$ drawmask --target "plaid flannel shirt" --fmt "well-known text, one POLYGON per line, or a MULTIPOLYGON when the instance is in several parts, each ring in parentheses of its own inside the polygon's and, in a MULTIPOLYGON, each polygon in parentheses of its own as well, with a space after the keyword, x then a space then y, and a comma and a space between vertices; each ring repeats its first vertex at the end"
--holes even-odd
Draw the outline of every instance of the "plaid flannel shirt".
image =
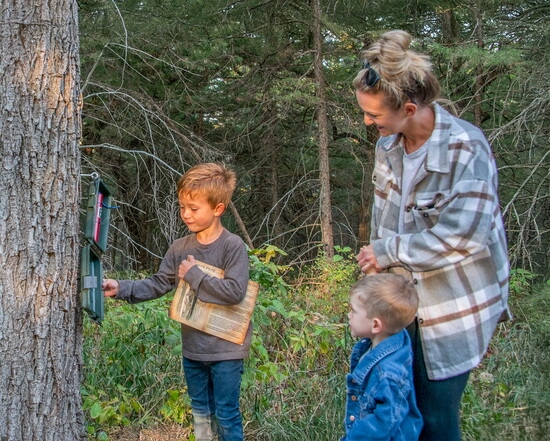
POLYGON ((506 238, 497 195, 497 171, 490 147, 481 130, 466 121, 456 118, 434 102, 435 128, 427 143, 427 153, 425 161, 414 181, 405 208, 403 234, 397 234, 401 196, 402 161, 404 148, 401 135, 384 136, 377 143, 375 168, 372 177, 375 190, 371 229, 371 240, 378 263, 382 268, 403 267, 409 271, 418 291, 420 302, 417 317, 421 334, 427 371, 429 379, 443 379, 455 376, 472 369, 481 361, 499 320, 510 317, 507 304, 509 268, 506 238))

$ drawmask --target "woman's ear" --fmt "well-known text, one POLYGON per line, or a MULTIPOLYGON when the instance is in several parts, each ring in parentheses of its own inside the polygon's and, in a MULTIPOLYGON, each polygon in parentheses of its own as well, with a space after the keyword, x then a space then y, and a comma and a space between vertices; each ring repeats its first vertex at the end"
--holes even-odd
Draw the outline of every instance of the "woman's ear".
POLYGON ((408 119, 409 118, 415 115, 417 110, 417 105, 411 102, 407 102, 404 106, 405 115, 408 119))

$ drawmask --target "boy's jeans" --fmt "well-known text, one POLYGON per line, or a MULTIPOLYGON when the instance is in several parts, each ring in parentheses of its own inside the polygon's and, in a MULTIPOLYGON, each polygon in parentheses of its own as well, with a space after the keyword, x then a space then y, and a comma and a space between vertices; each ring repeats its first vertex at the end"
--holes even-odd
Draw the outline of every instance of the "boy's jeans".
POLYGON ((194 428, 196 441, 209 441, 213 439, 213 433, 212 426, 215 422, 220 441, 243 441, 242 419, 240 411, 239 402, 241 379, 243 371, 243 360, 234 360, 211 362, 194 361, 183 357, 183 364, 186 382, 191 402, 194 419, 194 428))

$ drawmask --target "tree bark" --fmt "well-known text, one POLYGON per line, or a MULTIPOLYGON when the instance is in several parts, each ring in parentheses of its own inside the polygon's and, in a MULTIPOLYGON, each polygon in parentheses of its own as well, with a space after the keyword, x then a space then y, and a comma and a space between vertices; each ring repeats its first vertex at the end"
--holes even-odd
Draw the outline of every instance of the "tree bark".
MULTIPOLYGON (((483 97, 485 89, 485 77, 483 67, 484 66, 480 64, 477 68, 474 99, 475 103, 474 108, 474 124, 480 128, 483 121, 483 97)), ((477 47, 480 49, 484 49, 483 32, 483 14, 480 0, 477 0, 474 6, 474 10, 476 26, 475 31, 477 47)))
POLYGON ((330 177, 329 151, 328 147, 329 135, 328 130, 329 124, 327 112, 327 103, 325 87, 325 82, 323 74, 323 59, 321 25, 321 13, 320 0, 312 0, 313 12, 313 28, 314 52, 315 56, 314 65, 315 80, 316 84, 318 102, 317 111, 319 154, 319 164, 320 172, 319 176, 321 189, 320 194, 320 210, 322 241, 327 258, 332 258, 334 251, 333 228, 330 177))
POLYGON ((271 228, 271 242, 278 247, 282 247, 282 239, 279 237, 282 231, 281 227, 282 223, 281 214, 282 210, 279 201, 280 196, 279 191, 279 153, 276 144, 273 139, 273 135, 269 137, 270 150, 273 152, 271 157, 272 159, 270 165, 270 187, 271 205, 273 209, 271 216, 272 221, 270 222, 271 228))
POLYGON ((234 217, 236 222, 240 229, 243 235, 243 239, 244 241, 250 249, 254 249, 254 246, 252 241, 248 233, 245 225, 242 219, 233 202, 231 201, 229 205, 229 207, 234 217))
POLYGON ((0 31, 0 237, 0 397, 0 441, 57 441, 85 439, 80 395, 82 334, 81 329, 80 299, 77 289, 79 244, 79 232, 80 162, 78 148, 80 136, 80 82, 77 5, 75 0, 51 0, 47 1, 2 0, 0 31))
POLYGON ((363 175, 361 191, 361 199, 359 217, 358 239, 360 246, 366 245, 370 244, 372 207, 374 197, 374 193, 372 181, 372 173, 374 168, 375 156, 375 148, 378 137, 374 136, 371 130, 367 130, 367 139, 365 151, 365 156, 366 160, 363 175))
POLYGON ((458 39, 458 24, 454 12, 453 8, 449 8, 444 10, 439 13, 441 21, 442 40, 443 44, 451 45, 455 43, 458 39))

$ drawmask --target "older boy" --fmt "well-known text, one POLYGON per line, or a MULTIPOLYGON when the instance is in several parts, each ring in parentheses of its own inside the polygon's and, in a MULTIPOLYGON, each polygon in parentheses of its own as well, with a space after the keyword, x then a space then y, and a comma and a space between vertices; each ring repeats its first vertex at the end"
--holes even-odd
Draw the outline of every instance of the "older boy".
POLYGON ((412 354, 410 338, 404 328, 413 321, 418 307, 418 297, 413 285, 402 276, 391 274, 378 274, 364 278, 352 286, 350 293, 350 310, 348 317, 352 336, 361 338, 352 351, 350 366, 350 372, 347 376, 347 398, 345 424, 346 435, 340 441, 393 440, 413 441, 418 439, 422 426, 422 419, 416 404, 412 374, 412 354))
MULTIPOLYGON (((135 281, 106 279, 103 284, 104 295, 135 303, 160 297, 177 286, 180 279, 184 279, 191 287, 202 301, 224 305, 235 305, 242 301, 245 295, 249 276, 249 263, 246 249, 242 239, 223 228, 220 218, 230 201, 236 182, 235 174, 221 165, 207 162, 193 167, 179 179, 177 187, 181 218, 191 232, 188 236, 175 241, 168 250, 157 273, 147 279, 135 281), (196 265, 196 259, 224 270, 224 278, 220 279, 205 274, 196 265)), ((221 441, 243 441, 242 419, 239 406, 240 387, 243 368, 243 359, 248 355, 251 339, 252 325, 248 330, 244 344, 239 345, 182 325, 183 367, 193 412, 195 437, 196 441, 212 440, 217 430, 221 441)))

